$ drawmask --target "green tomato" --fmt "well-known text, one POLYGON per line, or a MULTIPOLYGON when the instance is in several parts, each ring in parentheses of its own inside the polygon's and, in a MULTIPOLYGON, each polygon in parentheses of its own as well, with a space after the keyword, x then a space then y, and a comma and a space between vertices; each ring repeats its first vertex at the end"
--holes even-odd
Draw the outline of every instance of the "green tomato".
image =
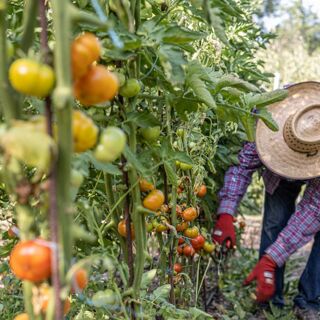
POLYGON ((75 188, 79 188, 83 182, 84 181, 84 177, 81 172, 80 172, 77 170, 72 169, 71 174, 71 185, 75 187, 75 188))
POLYGON ((133 78, 129 78, 125 83, 120 89, 119 91, 120 95, 124 97, 129 98, 136 96, 140 91, 141 90, 141 86, 138 80, 133 78))
POLYGON ((140 130, 141 134, 145 140, 149 142, 153 142, 157 140, 159 138, 161 130, 159 125, 155 127, 141 128, 140 130))
POLYGON ((94 152, 94 155, 97 160, 103 162, 111 162, 117 159, 121 154, 124 150, 126 143, 126 136, 124 132, 120 129, 116 127, 109 127, 103 131, 100 138, 100 142, 94 152))
POLYGON ((117 298, 115 294, 111 289, 108 289, 104 291, 99 291, 93 295, 92 300, 93 305, 96 307, 102 307, 115 304, 117 300, 117 298))
POLYGON ((184 171, 192 169, 193 165, 192 165, 185 163, 181 162, 180 165, 180 169, 184 171))
POLYGON ((192 149, 196 146, 196 143, 194 142, 190 142, 189 144, 189 148, 192 149))
POLYGON ((146 222, 146 228, 148 233, 149 231, 149 233, 153 231, 153 223, 151 222, 146 222))
POLYGON ((185 134, 185 130, 182 128, 178 128, 180 129, 177 129, 176 133, 179 137, 183 138, 185 134))

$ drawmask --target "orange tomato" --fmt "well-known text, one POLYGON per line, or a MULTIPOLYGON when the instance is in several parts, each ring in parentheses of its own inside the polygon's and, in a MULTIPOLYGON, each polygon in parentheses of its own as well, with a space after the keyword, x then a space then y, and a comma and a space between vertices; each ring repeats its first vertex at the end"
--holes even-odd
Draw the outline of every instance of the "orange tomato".
POLYGON ((204 185, 202 185, 195 190, 196 195, 201 198, 205 197, 206 193, 207 193, 207 189, 206 185, 202 184, 204 185))
POLYGON ((206 241, 203 246, 203 250, 208 253, 212 253, 215 249, 215 244, 211 243, 207 241, 206 241))
POLYGON ((72 72, 74 79, 79 78, 85 75, 90 67, 94 63, 92 62, 98 61, 101 54, 101 46, 99 41, 97 37, 90 33, 83 33, 74 40, 71 46, 71 50, 72 72))
POLYGON ((88 274, 86 270, 82 268, 79 268, 75 273, 73 279, 73 281, 75 289, 82 291, 87 285, 88 283, 88 274))
MULTIPOLYGON (((39 289, 40 293, 41 305, 41 312, 45 314, 47 310, 48 307, 51 294, 51 290, 49 286, 47 285, 41 285, 39 289)), ((70 310, 71 306, 71 302, 69 298, 67 298, 64 303, 64 315, 66 315, 70 310)))
POLYGON ((191 207, 186 209, 185 209, 182 214, 183 219, 186 221, 192 221, 196 219, 198 215, 197 210, 195 208, 191 207))
POLYGON ((179 216, 181 216, 183 211, 180 205, 176 205, 176 214, 179 216))
POLYGON ((143 206, 148 209, 152 211, 156 211, 159 209, 160 209, 164 202, 165 198, 163 193, 159 190, 152 190, 145 198, 143 201, 143 206))
POLYGON ((18 315, 13 319, 16 320, 29 320, 28 314, 27 313, 23 313, 18 315))
POLYGON ((189 224, 187 223, 189 222, 184 222, 186 221, 182 222, 176 225, 176 230, 179 232, 181 232, 187 229, 189 224))
POLYGON ((183 269, 182 265, 179 263, 175 263, 174 266, 174 271, 177 273, 181 273, 183 269))
POLYGON ((10 266, 12 271, 16 276, 18 278, 22 280, 28 280, 32 282, 39 282, 44 280, 50 277, 51 273, 51 250, 45 242, 44 244, 44 240, 38 239, 34 240, 20 241, 13 249, 10 256, 10 266))
MULTIPOLYGON (((126 223, 124 219, 122 220, 118 223, 118 233, 123 237, 127 237, 126 228, 126 223)), ((135 238, 134 227, 133 229, 133 225, 131 222, 131 238, 133 239, 135 238)))
POLYGON ((177 249, 177 253, 181 255, 183 254, 183 247, 182 246, 178 246, 177 249))
POLYGON ((198 236, 199 234, 199 229, 195 226, 188 228, 184 231, 184 236, 189 238, 193 238, 192 239, 198 236))
POLYGON ((82 105, 87 106, 103 103, 109 101, 113 99, 117 93, 119 88, 119 84, 117 76, 108 70, 105 66, 99 65, 92 65, 84 76, 76 80, 73 87, 74 91, 74 96, 82 105))
POLYGON ((155 189, 155 186, 151 183, 149 182, 145 179, 140 179, 139 182, 140 191, 143 192, 147 192, 151 191, 155 189))

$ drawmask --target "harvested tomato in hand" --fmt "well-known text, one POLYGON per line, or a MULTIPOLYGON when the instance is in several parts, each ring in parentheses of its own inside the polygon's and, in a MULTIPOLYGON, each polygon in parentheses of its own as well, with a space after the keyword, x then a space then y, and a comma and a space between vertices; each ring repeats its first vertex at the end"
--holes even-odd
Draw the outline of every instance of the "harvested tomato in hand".
POLYGON ((118 92, 119 86, 118 79, 116 75, 111 72, 105 67, 101 65, 92 65, 86 74, 82 77, 76 80, 73 87, 74 89, 74 96, 82 105, 87 106, 94 105, 112 100, 118 92))
POLYGON ((135 96, 140 92, 141 88, 140 84, 138 80, 133 78, 129 78, 131 79, 128 79, 122 87, 121 87, 119 92, 121 96, 128 98, 130 98, 135 96))
POLYGON ((192 221, 196 219, 198 215, 197 210, 195 208, 191 207, 186 209, 185 209, 182 214, 183 219, 186 221, 192 221))
POLYGON ((103 131, 100 137, 99 143, 94 152, 94 155, 97 160, 103 162, 110 162, 114 161, 119 158, 121 154, 124 150, 126 143, 126 136, 124 132, 120 129, 116 127, 109 127, 103 131))
POLYGON ((190 238, 194 238, 198 236, 199 234, 199 229, 195 226, 188 228, 184 231, 184 236, 190 238))
POLYGON ((75 152, 83 152, 91 148, 96 145, 98 133, 98 128, 91 119, 82 112, 76 109, 73 113, 72 123, 73 129, 73 146, 75 152))
POLYGON ((27 95, 34 96, 41 98, 47 97, 50 93, 53 88, 55 80, 54 70, 48 65, 40 63, 34 60, 26 58, 16 60, 12 63, 9 69, 9 79, 11 84, 13 88, 19 92, 27 95))
POLYGON ((85 75, 90 67, 94 62, 99 60, 101 53, 101 46, 99 41, 97 37, 90 33, 86 32, 78 36, 73 42, 71 48, 72 73, 74 79, 79 78, 85 75))
POLYGON ((181 273, 183 269, 182 265, 179 263, 175 263, 174 266, 174 271, 177 273, 181 273))
MULTIPOLYGON (((126 228, 126 223, 124 219, 122 220, 118 223, 118 228, 117 226, 118 232, 121 236, 126 238, 127 237, 126 228)), ((131 237, 133 241, 135 237, 135 235, 133 225, 131 222, 131 237)))
POLYGON ((205 196, 207 192, 207 188, 206 185, 202 184, 204 185, 202 185, 195 190, 196 195, 200 198, 206 197, 205 196))
POLYGON ((149 182, 145 179, 140 179, 139 182, 140 191, 142 192, 146 192, 151 191, 155 189, 155 186, 150 182, 149 182))
POLYGON ((152 211, 156 211, 156 210, 160 209, 165 200, 165 198, 163 192, 159 190, 153 190, 147 195, 143 201, 143 206, 148 209, 152 211))
POLYGON ((201 249, 203 246, 205 242, 205 238, 201 235, 198 235, 198 236, 192 239, 191 242, 192 247, 196 250, 201 249))
POLYGON ((51 250, 48 245, 45 241, 40 239, 34 240, 20 241, 13 249, 10 256, 10 266, 12 271, 16 277, 22 280, 28 280, 32 282, 39 282, 44 280, 50 277, 51 273, 51 250))

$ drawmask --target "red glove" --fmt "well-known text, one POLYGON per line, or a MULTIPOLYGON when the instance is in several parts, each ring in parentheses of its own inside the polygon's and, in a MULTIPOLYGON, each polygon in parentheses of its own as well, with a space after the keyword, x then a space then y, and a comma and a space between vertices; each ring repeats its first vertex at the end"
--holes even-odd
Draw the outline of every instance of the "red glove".
POLYGON ((218 216, 218 217, 213 234, 213 241, 216 242, 221 245, 226 241, 226 244, 227 248, 233 248, 236 244, 236 236, 235 229, 233 223, 233 216, 229 214, 223 213, 218 216))
POLYGON ((249 284, 254 280, 258 281, 257 282, 256 292, 257 302, 265 302, 271 299, 275 292, 275 270, 277 266, 274 260, 268 255, 264 255, 257 264, 253 270, 244 282, 245 286, 249 284))

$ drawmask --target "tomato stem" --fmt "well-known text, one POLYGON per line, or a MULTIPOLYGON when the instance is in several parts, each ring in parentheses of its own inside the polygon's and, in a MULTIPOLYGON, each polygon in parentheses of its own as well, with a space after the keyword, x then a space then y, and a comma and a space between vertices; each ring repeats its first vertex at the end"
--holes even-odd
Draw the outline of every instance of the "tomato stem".
POLYGON ((13 118, 17 118, 19 113, 18 105, 20 105, 15 101, 14 101, 8 79, 8 73, 7 66, 8 62, 7 51, 7 33, 6 35, 7 28, 6 15, 7 17, 6 10, 6 0, 4 6, 0 10, 0 89, 1 105, 4 115, 6 123, 9 124, 13 118))
POLYGON ((35 33, 34 31, 37 21, 37 17, 38 5, 39 1, 37 0, 29 0, 25 1, 25 7, 23 13, 23 24, 22 28, 23 32, 21 38, 21 48, 25 54, 26 53, 27 53, 33 42, 35 33))

